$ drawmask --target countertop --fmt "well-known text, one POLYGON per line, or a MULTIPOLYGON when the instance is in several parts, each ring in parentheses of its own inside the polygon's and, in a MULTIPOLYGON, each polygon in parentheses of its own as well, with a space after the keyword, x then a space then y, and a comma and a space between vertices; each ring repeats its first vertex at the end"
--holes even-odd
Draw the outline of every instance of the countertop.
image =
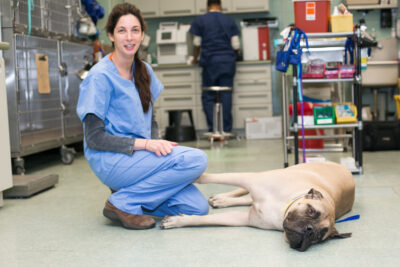
MULTIPOLYGON (((153 64, 151 65, 153 69, 160 69, 179 68, 192 68, 199 67, 199 65, 195 65, 179 64, 165 64, 161 65, 153 64)), ((237 61, 237 66, 244 65, 264 64, 271 64, 271 60, 267 60, 265 61, 237 61)))

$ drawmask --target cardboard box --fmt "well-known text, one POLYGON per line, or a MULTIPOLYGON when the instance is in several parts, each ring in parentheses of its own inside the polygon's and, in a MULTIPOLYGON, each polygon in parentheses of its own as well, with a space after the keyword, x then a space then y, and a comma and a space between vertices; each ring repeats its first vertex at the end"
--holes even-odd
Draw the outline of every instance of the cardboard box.
POLYGON ((245 133, 246 139, 266 139, 281 138, 282 134, 282 119, 280 115, 275 117, 260 117, 246 118, 245 123, 245 133))
POLYGON ((353 32, 353 14, 345 14, 343 15, 333 15, 330 17, 331 27, 331 32, 353 32))

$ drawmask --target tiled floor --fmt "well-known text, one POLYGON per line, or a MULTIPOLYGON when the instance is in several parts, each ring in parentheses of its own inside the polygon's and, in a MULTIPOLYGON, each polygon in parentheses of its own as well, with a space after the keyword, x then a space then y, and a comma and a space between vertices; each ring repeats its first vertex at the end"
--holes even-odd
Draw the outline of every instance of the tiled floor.
MULTIPOLYGON (((79 154, 72 165, 64 165, 60 163, 57 154, 41 155, 34 159, 32 164, 27 163, 28 173, 58 174, 60 179, 56 187, 27 199, 6 199, 0 211, 0 266, 309 266, 399 266, 400 256, 400 152, 364 153, 364 175, 355 175, 356 187, 356 199, 354 207, 350 214, 361 214, 360 220, 341 223, 337 225, 339 232, 352 232, 353 236, 349 239, 329 241, 320 245, 312 246, 305 254, 290 249, 281 232, 263 230, 247 227, 191 227, 178 229, 162 230, 158 227, 150 230, 138 231, 129 231, 115 225, 102 216, 102 209, 110 191, 93 175, 84 156, 79 154)), ((210 148, 207 142, 199 144, 209 156, 208 172, 259 171, 284 167, 281 140, 233 141, 223 148, 210 148)), ((217 185, 199 185, 200 190, 207 196, 232 189, 232 187, 217 185)), ((211 210, 211 212, 220 212, 223 210, 211 210)))

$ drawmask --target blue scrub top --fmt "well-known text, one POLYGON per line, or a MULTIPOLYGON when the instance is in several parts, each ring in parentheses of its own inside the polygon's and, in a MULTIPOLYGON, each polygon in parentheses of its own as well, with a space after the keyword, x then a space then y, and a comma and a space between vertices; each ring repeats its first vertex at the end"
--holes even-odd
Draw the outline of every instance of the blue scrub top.
POLYGON ((209 12, 201 16, 196 17, 190 28, 189 32, 202 38, 201 48, 200 63, 199 61, 200 66, 205 66, 217 62, 236 62, 236 55, 231 45, 231 38, 236 35, 239 35, 239 30, 234 20, 221 12, 209 12))
MULTIPOLYGON (((144 113, 138 91, 133 80, 129 80, 125 79, 120 76, 117 68, 107 54, 103 59, 93 66, 88 75, 82 82, 80 86, 80 93, 77 108, 77 113, 82 122, 87 114, 93 113, 104 121, 106 133, 116 136, 151 139, 151 128, 152 108, 151 105, 148 112, 144 113)), ((113 164, 122 159, 124 155, 120 153, 93 150, 88 148, 84 141, 85 155, 94 171, 99 177, 107 174, 113 164)), ((150 88, 152 95, 152 102, 154 103, 164 88, 150 66, 144 62, 150 76, 150 88)), ((134 63, 131 71, 134 72, 134 63)))

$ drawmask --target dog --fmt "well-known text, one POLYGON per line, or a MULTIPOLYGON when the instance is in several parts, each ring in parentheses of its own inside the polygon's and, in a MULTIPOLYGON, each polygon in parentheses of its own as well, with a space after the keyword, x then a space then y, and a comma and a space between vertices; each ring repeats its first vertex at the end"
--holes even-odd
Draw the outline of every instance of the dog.
POLYGON ((305 251, 312 245, 328 239, 350 237, 351 233, 339 234, 334 226, 335 220, 351 210, 354 202, 355 188, 353 177, 350 171, 344 166, 331 162, 319 162, 317 163, 303 163, 286 168, 256 173, 227 173, 215 174, 203 173, 195 182, 200 184, 217 183, 237 186, 241 188, 231 192, 218 194, 209 199, 209 204, 214 208, 220 208, 234 206, 252 206, 246 211, 234 211, 211 214, 203 216, 191 215, 182 215, 166 217, 161 221, 160 228, 165 229, 188 226, 211 225, 238 226, 249 226, 263 229, 283 231, 285 240, 289 243, 290 247, 299 251, 305 251), (250 197, 239 197, 250 193, 250 197))

